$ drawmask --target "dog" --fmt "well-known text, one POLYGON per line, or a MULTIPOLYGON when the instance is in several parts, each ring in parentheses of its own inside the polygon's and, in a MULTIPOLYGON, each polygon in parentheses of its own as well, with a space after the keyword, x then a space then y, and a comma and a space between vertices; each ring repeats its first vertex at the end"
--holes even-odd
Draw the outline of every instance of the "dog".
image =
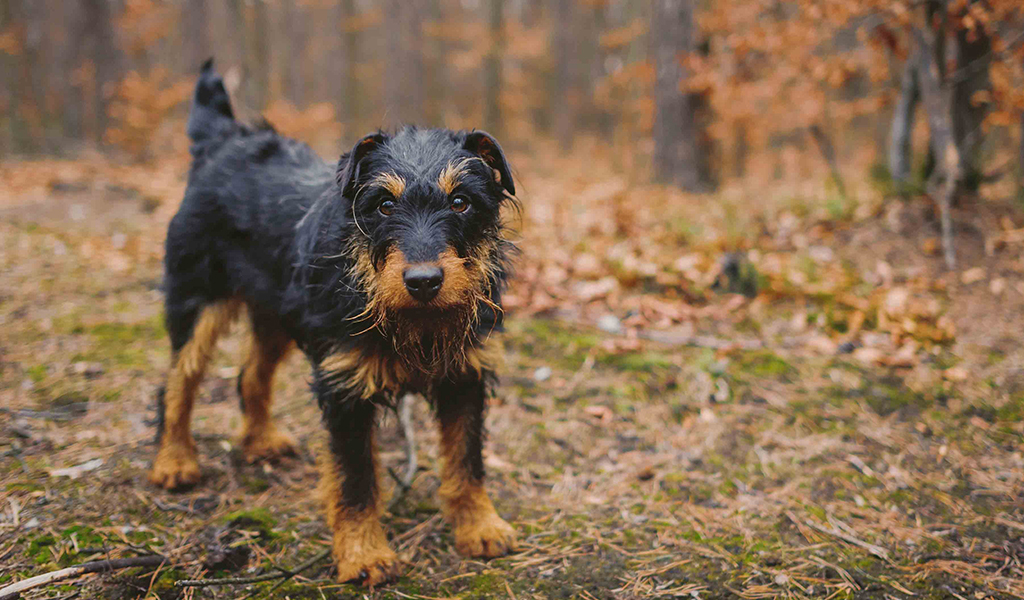
POLYGON ((252 336, 238 384, 244 417, 239 445, 249 462, 295 452, 295 441, 275 425, 270 412, 272 383, 277 365, 296 346, 312 366, 311 386, 323 415, 329 450, 321 460, 319 484, 339 579, 373 586, 395 579, 400 569, 380 521, 382 504, 374 437, 377 417, 403 393, 420 392, 430 401, 440 425, 442 509, 453 530, 457 552, 468 557, 497 557, 515 548, 515 530, 499 516, 485 490, 482 454, 485 400, 492 388, 501 353, 495 341, 504 321, 501 300, 516 247, 504 237, 503 207, 518 206, 510 167, 498 142, 486 132, 404 127, 391 134, 379 131, 363 137, 333 167, 319 158, 307 145, 278 134, 267 123, 250 127, 235 120, 231 102, 211 59, 202 66, 187 124, 193 161, 184 198, 167 231, 165 266, 165 319, 172 347, 171 366, 159 405, 159 449, 148 478, 167 490, 196 483, 201 477, 189 421, 197 390, 218 339, 240 315, 248 315, 252 336))

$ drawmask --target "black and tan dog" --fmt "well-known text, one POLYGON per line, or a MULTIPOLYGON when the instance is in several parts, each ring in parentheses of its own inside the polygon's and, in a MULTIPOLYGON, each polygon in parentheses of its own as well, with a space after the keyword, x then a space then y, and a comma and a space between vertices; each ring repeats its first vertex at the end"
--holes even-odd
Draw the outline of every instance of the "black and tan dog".
POLYGON ((247 460, 267 458, 293 451, 294 441, 276 427, 269 412, 275 367, 295 345, 312 363, 313 385, 328 433, 330 453, 322 459, 322 492, 340 579, 375 585, 396 576, 396 559, 379 520, 381 506, 374 438, 377 416, 399 393, 422 392, 433 404, 441 428, 442 482, 439 492, 460 553, 481 558, 502 555, 514 546, 514 529, 498 516, 483 487, 483 411, 498 355, 491 334, 502 327, 501 295, 513 246, 503 238, 501 207, 515 202, 511 172, 499 144, 486 133, 406 127, 392 135, 378 133, 363 137, 334 167, 320 160, 307 145, 279 135, 267 126, 252 129, 236 122, 222 81, 208 61, 198 83, 188 124, 194 160, 183 202, 169 228, 166 246, 166 320, 174 354, 161 405, 160 446, 149 478, 167 489, 195 483, 201 477, 189 424, 196 391, 218 339, 239 314, 248 314, 253 336, 239 384, 244 414, 241 444, 247 460))

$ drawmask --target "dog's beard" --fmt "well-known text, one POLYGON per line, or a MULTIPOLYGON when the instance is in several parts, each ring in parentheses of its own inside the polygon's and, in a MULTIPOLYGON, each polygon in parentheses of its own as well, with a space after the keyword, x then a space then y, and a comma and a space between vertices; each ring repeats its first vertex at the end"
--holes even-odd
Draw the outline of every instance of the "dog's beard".
POLYGON ((465 365, 467 349, 470 345, 478 320, 477 302, 475 298, 463 305, 442 308, 413 308, 388 311, 383 315, 379 329, 382 335, 389 340, 395 351, 411 372, 429 376, 460 369, 465 365))

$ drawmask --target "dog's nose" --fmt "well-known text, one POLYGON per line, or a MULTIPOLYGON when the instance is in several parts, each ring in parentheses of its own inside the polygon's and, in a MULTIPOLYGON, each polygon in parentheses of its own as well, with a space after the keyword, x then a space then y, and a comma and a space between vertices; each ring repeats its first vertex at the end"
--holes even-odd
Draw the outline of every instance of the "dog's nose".
POLYGON ((408 268, 403 272, 403 277, 406 288, 413 297, 421 302, 426 303, 436 297, 442 286, 444 275, 443 270, 437 266, 422 265, 408 268))

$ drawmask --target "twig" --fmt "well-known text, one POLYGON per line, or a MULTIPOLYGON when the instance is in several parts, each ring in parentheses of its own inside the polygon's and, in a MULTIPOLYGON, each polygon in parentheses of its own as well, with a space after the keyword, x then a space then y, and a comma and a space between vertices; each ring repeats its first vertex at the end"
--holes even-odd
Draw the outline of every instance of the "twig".
POLYGON ((392 468, 388 467, 388 472, 395 481, 398 487, 396 494, 389 503, 387 509, 391 511, 411 488, 418 470, 415 430, 412 414, 412 405, 416 398, 416 394, 406 393, 401 398, 396 409, 402 434, 405 441, 406 463, 404 474, 400 476, 392 468))
POLYGON ((405 473, 402 478, 402 482, 406 488, 410 488, 418 468, 416 446, 415 431, 412 414, 412 405, 416 398, 415 394, 407 393, 400 399, 398 409, 398 416, 400 425, 406 444, 406 457, 407 461, 405 473))
POLYGON ((188 587, 208 587, 224 585, 242 585, 280 579, 288 580, 301 573, 331 554, 332 549, 328 548, 291 570, 280 569, 279 573, 271 573, 252 577, 187 580, 180 580, 175 582, 175 587, 183 588, 188 587))
MULTIPOLYGON (((889 553, 886 549, 859 539, 834 527, 828 528, 809 520, 804 522, 808 526, 818 531, 832 536, 859 547, 880 558, 886 561, 890 561, 889 553)), ((795 515, 790 515, 790 518, 795 520, 795 515)))
POLYGON ((167 561, 166 557, 159 555, 146 556, 118 559, 94 561, 29 578, 19 582, 0 589, 0 600, 13 600, 19 597, 22 592, 59 581, 76 577, 86 574, 104 572, 136 567, 149 567, 158 566, 167 561))

